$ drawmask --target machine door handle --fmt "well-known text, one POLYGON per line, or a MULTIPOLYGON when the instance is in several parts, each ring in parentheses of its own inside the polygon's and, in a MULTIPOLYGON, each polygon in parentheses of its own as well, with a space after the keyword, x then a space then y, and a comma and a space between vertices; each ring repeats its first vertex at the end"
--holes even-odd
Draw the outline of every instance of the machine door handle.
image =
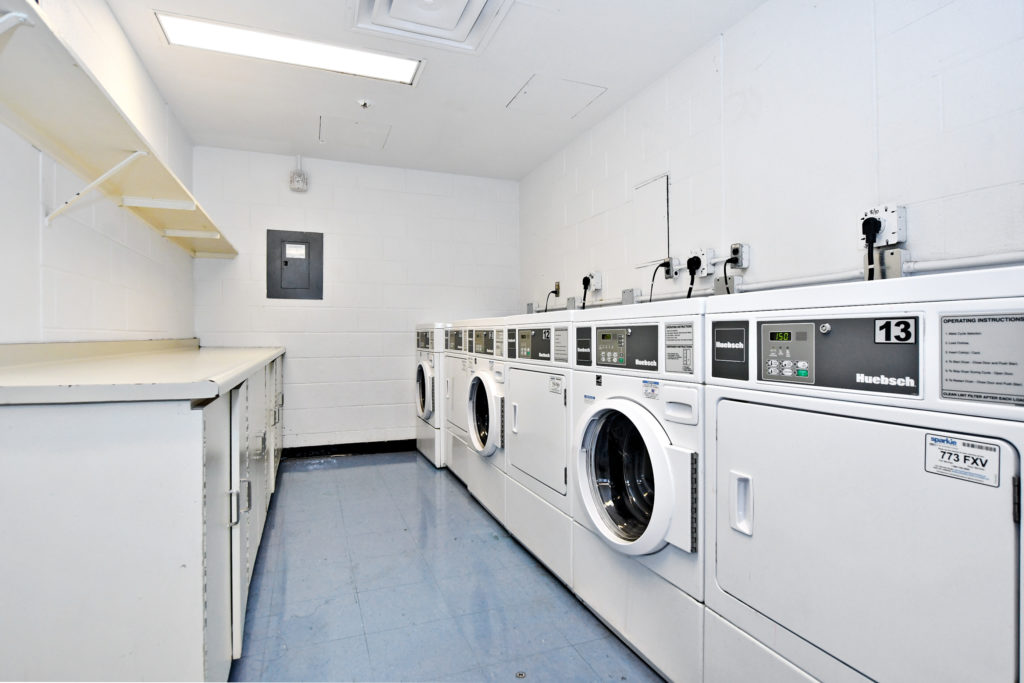
POLYGON ((516 434, 518 433, 518 406, 517 402, 512 404, 513 411, 512 428, 512 432, 516 434))
POLYGON ((446 399, 450 398, 451 395, 450 390, 450 379, 446 378, 445 381, 445 397, 446 399))
POLYGON ((752 478, 748 475, 734 471, 730 471, 730 526, 737 531, 752 537, 753 527, 753 489, 752 478))

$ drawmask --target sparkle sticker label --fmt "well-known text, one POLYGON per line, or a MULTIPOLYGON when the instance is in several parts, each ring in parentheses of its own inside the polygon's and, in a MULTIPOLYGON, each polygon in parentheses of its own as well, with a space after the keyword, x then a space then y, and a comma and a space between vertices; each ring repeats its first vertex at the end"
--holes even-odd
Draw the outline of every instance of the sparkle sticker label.
POLYGON ((563 390, 563 378, 559 376, 549 376, 548 380, 549 382, 549 392, 556 394, 561 394, 563 390))
POLYGON ((1000 467, 1000 445, 975 439, 966 439, 951 435, 927 433, 925 439, 925 468, 927 472, 993 487, 999 487, 1000 467))
POLYGON ((942 398, 1024 406, 1024 331, 1024 312, 1002 314, 952 315, 942 316, 942 398))
POLYGON ((643 380, 643 393, 645 398, 652 399, 658 399, 659 394, 660 384, 658 381, 648 380, 643 380))

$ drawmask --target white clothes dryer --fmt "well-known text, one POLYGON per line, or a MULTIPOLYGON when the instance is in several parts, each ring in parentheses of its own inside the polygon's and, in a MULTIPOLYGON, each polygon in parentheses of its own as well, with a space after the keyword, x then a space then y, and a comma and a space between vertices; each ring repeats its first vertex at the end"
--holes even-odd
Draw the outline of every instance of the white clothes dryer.
POLYGON ((470 371, 470 362, 468 352, 467 329, 464 321, 456 321, 448 324, 446 331, 445 352, 443 360, 444 376, 444 401, 445 433, 443 438, 448 469, 468 486, 468 468, 470 457, 467 412, 465 408, 468 398, 470 371))
POLYGON ((570 480, 568 457, 572 423, 570 387, 571 322, 573 310, 511 316, 505 319, 505 335, 508 360, 505 386, 506 406, 506 447, 508 482, 507 527, 512 535, 563 582, 571 587, 571 544, 572 530, 570 480))
POLYGON ((445 424, 443 393, 444 389, 443 360, 444 335, 445 327, 443 323, 418 324, 416 329, 417 351, 417 361, 415 373, 416 386, 415 405, 417 414, 416 429, 416 447, 435 467, 440 468, 446 465, 444 437, 443 428, 445 424))
POLYGON ((710 493, 707 524, 706 601, 710 623, 730 623, 749 638, 719 627, 707 631, 705 668, 710 681, 735 676, 737 661, 757 662, 778 654, 792 667, 777 667, 771 679, 758 671, 757 680, 801 680, 807 675, 823 680, 1013 681, 1021 679, 1020 462, 1024 433, 1024 267, 713 298, 708 304, 706 344, 715 351, 707 363, 706 488, 710 493))
POLYGON ((504 392, 505 373, 504 354, 504 328, 498 319, 483 319, 470 322, 468 332, 469 372, 466 399, 461 408, 466 416, 469 452, 466 482, 470 492, 501 524, 505 526, 506 508, 505 401, 504 392))
POLYGON ((575 360, 572 380, 574 426, 569 463, 574 481, 572 556, 573 591, 598 615, 657 670, 673 681, 699 681, 702 674, 703 640, 703 539, 701 529, 703 418, 701 377, 702 301, 674 301, 577 312, 575 325, 575 360))

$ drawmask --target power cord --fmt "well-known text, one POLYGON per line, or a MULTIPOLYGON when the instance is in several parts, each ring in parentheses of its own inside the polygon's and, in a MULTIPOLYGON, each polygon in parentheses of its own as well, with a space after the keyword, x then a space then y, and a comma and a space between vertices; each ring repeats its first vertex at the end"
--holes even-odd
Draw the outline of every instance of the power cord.
POLYGON ((723 277, 725 285, 726 293, 731 294, 729 286, 728 273, 728 264, 736 264, 740 261, 738 256, 733 256, 723 261, 723 277))
POLYGON ((693 256, 689 257, 686 263, 686 267, 690 276, 689 288, 686 296, 687 300, 691 297, 697 272, 700 268, 702 263, 700 256, 693 256))
POLYGON ((650 288, 649 298, 649 302, 653 300, 653 290, 655 279, 659 270, 662 268, 666 268, 667 269, 671 267, 671 262, 669 259, 658 264, 655 268, 652 274, 650 288))
POLYGON ((552 290, 548 292, 545 302, 544 313, 548 312, 548 303, 551 295, 555 293, 557 297, 557 294, 556 290, 552 290))
POLYGON ((591 278, 588 276, 584 276, 582 279, 583 293, 582 302, 582 306, 581 310, 585 310, 586 306, 586 300, 587 294, 591 284, 591 278))
POLYGON ((867 251, 867 280, 875 280, 874 246, 876 239, 882 227, 882 222, 877 218, 872 216, 862 220, 862 233, 865 240, 867 251))

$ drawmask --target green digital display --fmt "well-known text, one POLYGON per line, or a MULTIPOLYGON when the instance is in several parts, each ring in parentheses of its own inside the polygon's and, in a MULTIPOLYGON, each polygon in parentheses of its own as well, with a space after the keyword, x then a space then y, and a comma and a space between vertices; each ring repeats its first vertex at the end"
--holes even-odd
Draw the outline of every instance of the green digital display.
POLYGON ((769 340, 779 342, 787 342, 792 340, 792 332, 788 331, 769 331, 769 340))

